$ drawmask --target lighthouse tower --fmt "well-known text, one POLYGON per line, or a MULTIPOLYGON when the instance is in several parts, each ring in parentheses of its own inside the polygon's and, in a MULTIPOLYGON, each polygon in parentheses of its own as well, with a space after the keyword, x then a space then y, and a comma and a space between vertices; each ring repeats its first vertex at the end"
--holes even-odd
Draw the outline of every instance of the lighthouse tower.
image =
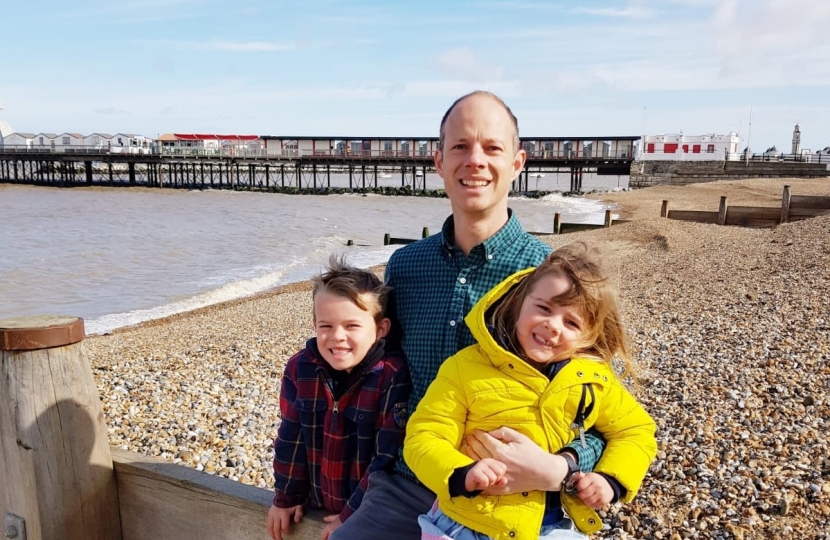
POLYGON ((800 152, 800 142, 801 134, 799 124, 798 126, 798 122, 795 126, 793 133, 792 146, 792 154, 797 156, 800 152))

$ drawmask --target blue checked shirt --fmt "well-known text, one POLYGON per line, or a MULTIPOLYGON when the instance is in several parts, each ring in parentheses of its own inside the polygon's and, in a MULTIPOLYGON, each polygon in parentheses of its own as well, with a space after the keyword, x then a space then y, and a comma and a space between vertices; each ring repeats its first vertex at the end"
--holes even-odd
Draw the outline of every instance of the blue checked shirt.
MULTIPOLYGON (((440 233, 404 247, 393 253, 386 268, 385 282, 392 287, 388 311, 401 333, 401 345, 406 357, 412 381, 408 410, 414 411, 444 360, 475 341, 463 319, 471 308, 486 292, 517 271, 538 265, 552 252, 551 248, 523 230, 518 220, 510 209, 508 222, 493 236, 473 248, 468 257, 452 245, 454 234, 454 222, 451 215, 445 222, 440 233)), ((586 448, 578 441, 566 447, 577 453, 581 470, 592 470, 606 444, 596 431, 589 431, 585 438, 586 448)), ((401 456, 396 463, 396 471, 414 481, 415 477, 401 456)))

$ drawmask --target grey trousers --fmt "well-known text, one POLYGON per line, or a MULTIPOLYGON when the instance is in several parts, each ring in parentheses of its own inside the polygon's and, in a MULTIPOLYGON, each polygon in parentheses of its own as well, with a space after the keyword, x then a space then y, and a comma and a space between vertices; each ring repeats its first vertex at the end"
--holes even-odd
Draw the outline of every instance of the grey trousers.
POLYGON ((435 495, 423 486, 415 483, 398 474, 391 474, 384 471, 378 471, 369 476, 368 488, 357 511, 348 518, 345 523, 332 534, 329 540, 421 540, 421 529, 418 522, 418 517, 429 512, 435 499, 435 495))

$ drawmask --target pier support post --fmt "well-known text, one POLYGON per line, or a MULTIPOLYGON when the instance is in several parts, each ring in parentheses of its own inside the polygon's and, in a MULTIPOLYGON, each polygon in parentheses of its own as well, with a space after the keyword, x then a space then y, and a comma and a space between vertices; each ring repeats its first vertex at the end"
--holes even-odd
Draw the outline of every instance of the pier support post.
POLYGON ((128 169, 129 181, 130 185, 134 185, 136 184, 135 163, 131 161, 128 165, 128 169))
POLYGON ((86 183, 90 185, 93 183, 93 173, 92 162, 90 161, 85 161, 84 164, 85 169, 86 183))
POLYGON ((107 437, 107 430, 97 389, 81 342, 84 336, 83 320, 75 317, 27 317, 0 320, 0 470, 0 515, 21 517, 26 531, 18 531, 18 539, 41 540, 121 539, 118 494, 107 437))

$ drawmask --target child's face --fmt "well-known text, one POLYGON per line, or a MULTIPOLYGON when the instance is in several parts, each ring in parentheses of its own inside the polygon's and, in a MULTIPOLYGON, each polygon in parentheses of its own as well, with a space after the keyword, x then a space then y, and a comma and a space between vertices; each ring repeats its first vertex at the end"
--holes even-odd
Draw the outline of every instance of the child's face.
POLYGON ((563 306, 552 303, 551 298, 564 293, 573 285, 568 278, 559 274, 547 274, 535 284, 523 301, 517 324, 516 332, 519 343, 527 357, 539 363, 547 363, 560 361, 568 358, 568 353, 579 340, 583 332, 584 324, 582 314, 576 306, 563 306))
POLYGON ((374 343, 388 333, 390 323, 389 319, 383 319, 378 325, 371 313, 362 309, 346 297, 320 291, 314 298, 315 326, 318 347, 324 359, 335 369, 350 372, 352 368, 361 362, 374 343))

